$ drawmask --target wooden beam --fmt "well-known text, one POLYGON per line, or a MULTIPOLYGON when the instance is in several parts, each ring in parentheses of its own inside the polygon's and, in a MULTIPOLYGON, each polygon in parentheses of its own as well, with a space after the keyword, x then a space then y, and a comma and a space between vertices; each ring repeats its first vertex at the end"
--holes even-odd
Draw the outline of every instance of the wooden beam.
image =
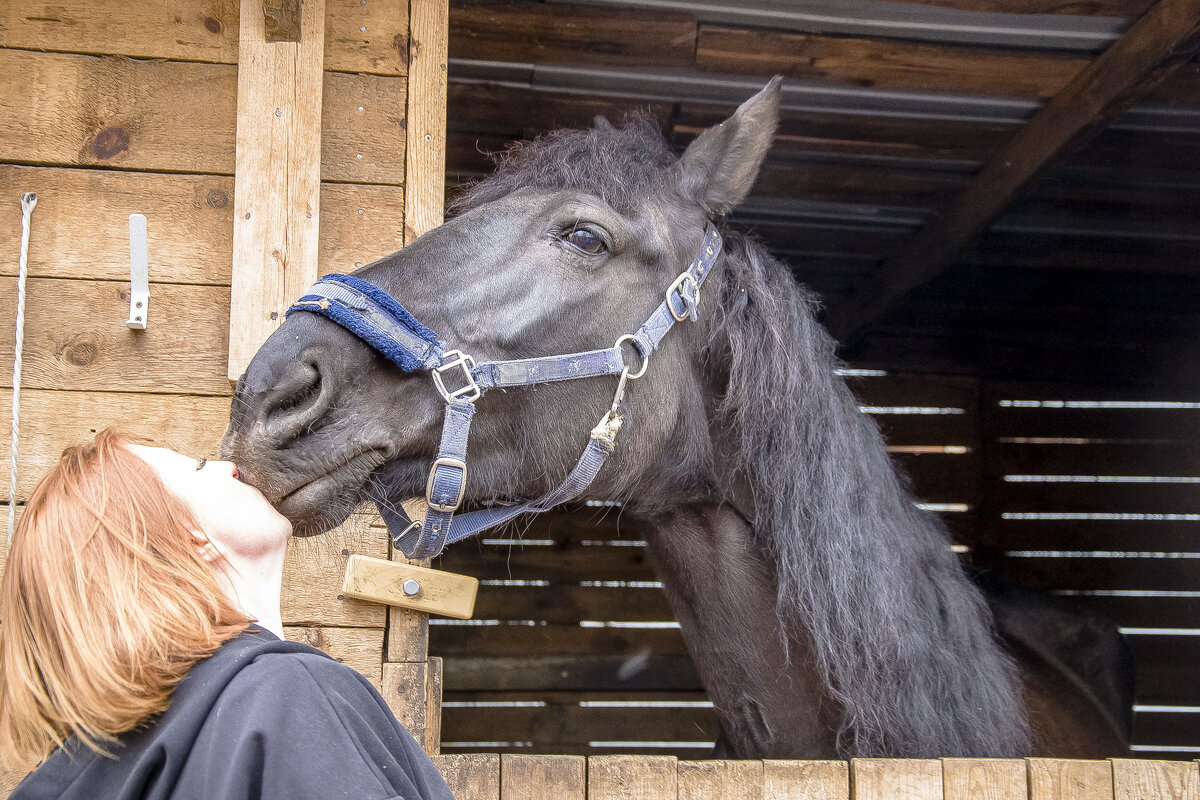
POLYGON ((984 167, 958 197, 951 208, 915 235, 908 246, 860 284, 847 303, 831 309, 826 322, 833 335, 845 345, 851 344, 868 325, 900 304, 910 292, 948 269, 954 256, 993 220, 1020 193, 1057 161, 1078 149, 1102 131, 1110 121, 1200 51, 1200 0, 1161 0, 1047 104, 984 167))
POLYGON ((321 119, 323 82, 324 0, 309 0, 303 6, 303 19, 299 42, 269 42, 265 39, 263 5, 253 0, 242 0, 240 17, 232 283, 227 375, 236 381, 260 345, 283 320, 287 305, 316 279, 321 157, 321 119))
POLYGON ((445 175, 448 44, 448 0, 412 0, 410 8, 409 79, 408 85, 404 245, 408 244, 423 233, 441 224, 443 220, 445 175))

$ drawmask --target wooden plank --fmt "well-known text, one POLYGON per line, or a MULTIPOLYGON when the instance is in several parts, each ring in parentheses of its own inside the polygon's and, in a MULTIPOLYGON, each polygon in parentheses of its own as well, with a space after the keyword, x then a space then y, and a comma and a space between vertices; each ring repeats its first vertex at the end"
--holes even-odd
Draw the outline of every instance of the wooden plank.
POLYGON ((435 563, 435 567, 468 573, 482 579, 566 580, 610 580, 617 576, 622 579, 655 580, 655 573, 644 547, 613 547, 569 548, 561 546, 522 545, 518 539, 511 544, 490 545, 481 543, 459 545, 454 553, 445 555, 440 564, 435 563), (472 561, 466 560, 471 548, 483 549, 489 557, 472 561))
POLYGON ((343 525, 319 537, 307 539, 293 538, 289 544, 285 562, 283 599, 281 609, 285 625, 306 626, 368 627, 382 629, 385 624, 384 607, 373 604, 362 603, 341 596, 339 590, 347 559, 352 552, 378 557, 386 553, 386 542, 375 535, 362 514, 354 514, 343 525))
POLYGON ((451 3, 450 52, 453 57, 514 62, 603 64, 625 66, 666 66, 689 67, 693 62, 696 22, 690 15, 593 7, 584 4, 563 6, 551 14, 540 3, 517 0, 484 3, 455 0, 451 3))
MULTIPOLYGON (((595 741, 712 743, 717 738, 718 724, 715 713, 702 692, 679 693, 587 692, 458 692, 447 695, 442 715, 446 741, 524 741, 544 749, 556 746, 586 746, 595 741)), ((755 765, 753 777, 715 767, 693 779, 696 798, 707 797, 712 788, 724 785, 745 787, 761 785, 761 768, 755 765)), ((712 796, 742 796, 734 794, 712 796)))
MULTIPOLYGON (((450 82, 448 87, 447 106, 452 112, 447 119, 448 132, 501 137, 506 140, 531 138, 547 131, 560 128, 592 128, 595 117, 601 116, 615 123, 634 111, 652 116, 662 129, 669 128, 673 104, 660 101, 647 101, 637 98, 582 95, 517 86, 450 82)), ((723 115, 711 124, 718 124, 733 110, 722 106, 723 115)))
POLYGON ((1110 762, 1100 761, 1065 760, 1041 758, 1028 758, 1029 790, 1029 800, 1111 800, 1113 796, 1113 774, 1110 762))
POLYGON ((1164 477, 1187 478, 1200 476, 1200 446, 1185 439, 1163 444, 1106 442, 1020 443, 1000 441, 989 444, 988 459, 994 474, 1164 477))
POLYGON ((673 757, 639 756, 593 756, 588 759, 588 800, 674 800, 677 796, 677 760, 673 757))
POLYGON ((1026 14, 1060 14, 1090 16, 1094 15, 1101 16, 1136 17, 1150 7, 1152 0, 915 0, 923 4, 973 11, 1026 14))
POLYGON ((832 83, 911 91, 972 93, 1013 97, 1051 97, 1063 89, 1089 62, 1089 57, 1073 53, 963 46, 896 39, 828 36, 702 24, 696 49, 696 67, 705 70, 821 79, 832 83))
MULTIPOLYGON (((115 425, 122 430, 190 455, 214 457, 228 418, 230 398, 132 393, 46 391, 23 389, 21 400, 21 436, 18 471, 18 499, 23 502, 39 478, 58 461, 61 451, 68 446, 90 440, 98 430, 115 425)), ((0 415, 11 416, 11 391, 0 394, 0 415)), ((6 436, 0 446, 0 459, 9 460, 10 439, 6 436)))
MULTIPOLYGON (((1154 705, 1167 705, 1200 706, 1200 688, 1194 680, 1194 666, 1200 658, 1200 636, 1188 635, 1164 635, 1145 634, 1127 636, 1137 664, 1137 695, 1139 703, 1154 705)), ((1197 623, 1193 620, 1183 627, 1194 628, 1197 623)), ((1178 741, 1167 744, 1179 745, 1178 741)))
POLYGON ((850 796, 849 763, 845 761, 831 761, 768 760, 763 762, 763 800, 847 800, 850 796))
MULTIPOLYGON (((22 384, 31 389, 113 390, 218 395, 229 395, 230 389, 223 373, 226 331, 221 322, 229 302, 229 288, 216 286, 188 286, 154 283, 150 285, 152 309, 147 330, 127 329, 129 282, 40 279, 30 279, 27 285, 22 384)), ((0 374, 5 382, 11 381, 15 328, 10 315, 0 329, 0 374)), ((9 309, 16 309, 16 278, 0 278, 0 301, 9 309)))
POLYGON ((1200 800, 1200 774, 1196 762, 1182 763, 1136 759, 1112 759, 1115 800, 1139 800, 1143 798, 1159 798, 1163 800, 1200 800))
POLYGON ((586 793, 586 759, 578 756, 528 756, 517 754, 504 754, 501 758, 501 796, 529 800, 584 800, 586 793))
POLYGON ((855 800, 940 800, 943 795, 942 766, 940 761, 933 759, 872 759, 857 758, 850 761, 851 779, 855 800))
POLYGON ((944 800, 1024 800, 1028 797, 1027 766, 1022 760, 1010 759, 947 758, 942 760, 944 800))
POLYGON ((488 754, 441 755, 431 757, 434 763, 445 779, 456 800, 500 800, 500 756, 494 753, 488 754))
MULTIPOLYGON (((1200 617, 1200 596, 1141 596, 1131 593, 1114 596, 1110 594, 1098 595, 1070 594, 1066 597, 1075 604, 1102 615, 1121 627, 1155 628, 1188 628, 1193 626, 1200 617)), ((1194 693, 1200 699, 1200 687, 1194 693)))
POLYGON ((1006 207, 1012 198, 1065 153, 1076 150, 1106 127, 1110 121, 1200 50, 1200 15, 1193 0, 1161 0, 1120 38, 1054 97, 1035 116, 975 177, 951 210, 917 234, 906 249, 888 261, 856 291, 851 303, 832 310, 827 323, 835 338, 845 342, 902 301, 912 290, 944 271, 954 255, 1006 207))
MULTIPOLYGON (((238 3, 233 0, 215 0, 200 8, 186 0, 147 4, 122 3, 118 0, 50 2, 39 0, 0 7, 0 47, 104 55, 122 55, 131 57, 233 64, 237 62, 239 33, 238 3)), ((407 68, 408 3, 404 0, 327 0, 325 12, 324 69, 331 70, 403 76, 407 68)))
POLYGON ((287 640, 302 642, 325 652, 358 672, 371 681, 378 691, 381 686, 384 630, 376 628, 290 627, 283 629, 287 640))
POLYGON ((242 3, 240 15, 234 220, 227 376, 232 381, 242 374, 255 352, 284 319, 287 306, 317 279, 317 253, 321 167, 321 106, 323 86, 324 0, 308 0, 303 7, 303 20, 296 41, 265 42, 264 17, 257 3, 242 3))
MULTIPOLYGON (((39 195, 29 255, 29 274, 34 277, 86 278, 129 281, 128 215, 135 212, 147 215, 150 277, 157 282, 229 285, 232 256, 233 180, 227 176, 161 174, 87 169, 65 169, 0 165, 0 193, 10 197, 32 190, 39 195)), ((403 242, 403 187, 322 183, 320 201, 321 233, 317 256, 321 272, 346 272, 399 250, 403 242)), ((0 230, 16 242, 20 234, 20 214, 9 214, 0 221, 0 230)), ((0 275, 16 275, 17 261, 11 258, 0 265, 0 275)))
POLYGON ((428 679, 427 674, 428 662, 405 662, 403 663, 384 663, 382 667, 382 678, 383 688, 381 693, 398 720, 419 743, 424 740, 429 710, 427 702, 428 679))
POLYGON ((426 674, 426 724, 424 736, 422 743, 427 753, 431 755, 440 752, 443 719, 442 702, 444 679, 443 662, 441 658, 428 658, 426 674))
POLYGON ((1002 569, 1007 575, 1034 588, 1077 590, 1087 589, 1184 591, 1193 589, 1200 584, 1200 558, 1155 557, 1149 558, 1051 556, 1036 557, 1004 558, 1002 569))
POLYGON ((400 563, 354 555, 348 561, 342 588, 343 595, 365 601, 398 606, 460 619, 469 619, 472 615, 479 581, 472 577, 400 563))
POLYGON ((490 656, 531 657, 537 655, 589 655, 600 653, 610 656, 631 656, 644 652, 648 655, 683 655, 687 652, 679 628, 647 629, 639 627, 582 627, 578 624, 542 624, 535 620, 513 620, 497 624, 431 624, 431 651, 443 656, 471 656, 485 653, 490 656))
POLYGON ((482 619, 534 619, 553 623, 576 624, 581 620, 660 621, 673 619, 673 612, 661 588, 640 586, 619 586, 620 580, 612 580, 609 586, 585 586, 548 582, 542 586, 484 586, 480 591, 474 615, 482 619))
MULTIPOLYGON (((990 432, 997 438, 1035 438, 1103 440, 1097 443, 1127 442, 1141 444, 1171 444, 1192 440, 1200 431, 1200 409, 1184 407, 1120 407, 1124 400, 1096 392, 1094 396, 1085 400, 1073 400, 1056 394, 1026 392, 1010 395, 1006 400, 1022 406, 1000 407, 988 411, 990 432), (1109 404, 1110 408, 1096 407, 1096 404, 1109 404)), ((1140 400, 1129 401, 1155 404, 1173 404, 1181 402, 1175 395, 1152 391, 1142 391, 1140 400)))
POLYGON ((1136 514, 1200 514, 1200 497, 1194 484, 1150 483, 1046 482, 1006 482, 996 510, 1006 512, 1078 512, 1136 514))
MULTIPOLYGON (((129 170, 233 175, 235 164, 237 68, 231 65, 138 60, 0 49, 0 161, 63 166, 101 166, 129 170)), ((404 172, 405 78, 332 73, 323 74, 321 156, 321 174, 327 181, 401 184, 404 172)))
MULTIPOLYGON (((701 691, 703 686, 692 662, 687 656, 645 654, 634 657, 605 655, 526 656, 504 657, 476 656, 447 656, 444 660, 446 686, 448 690, 478 690, 526 691, 549 690, 578 691, 701 691)), ((431 645, 432 652, 441 652, 435 635, 431 645)))
POLYGON ((182 172, 233 173, 236 68, 221 65, 40 53, 18 50, 0 50, 0 161, 182 172))
MULTIPOLYGON (((1177 711, 1135 712, 1133 739, 1135 744, 1168 748, 1194 745, 1200 738, 1200 712, 1181 710, 1177 711)), ((1153 796, 1172 797, 1170 792, 1154 795, 1145 794, 1141 796, 1153 796)), ((1155 776, 1166 785, 1169 775, 1155 776)), ((1149 782, 1153 774, 1141 776, 1149 782)))
POLYGON ((748 800, 764 800, 763 775, 763 761, 726 761, 681 761, 677 767, 679 800, 725 800, 729 798, 744 798, 748 800))
POLYGON ((445 197, 444 182, 446 143, 446 126, 448 10, 446 0, 413 3, 412 8, 407 127, 410 133, 406 148, 406 163, 407 185, 405 215, 405 244, 442 223, 445 197))
POLYGON ((1060 550, 1176 552, 1193 551, 1200 538, 1200 525, 1196 522, 1173 522, 1153 519, 1126 521, 1118 519, 1086 519, 1074 520, 1038 519, 1002 519, 993 505, 1002 501, 985 501, 984 507, 988 509, 983 524, 995 541, 1006 549, 1017 550, 1060 550))

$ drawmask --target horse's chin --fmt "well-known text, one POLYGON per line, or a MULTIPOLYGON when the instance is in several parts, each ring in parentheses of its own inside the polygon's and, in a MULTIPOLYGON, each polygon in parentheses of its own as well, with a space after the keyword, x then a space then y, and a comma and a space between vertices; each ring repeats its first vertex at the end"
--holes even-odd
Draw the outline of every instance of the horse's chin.
POLYGON ((310 479, 276 501, 276 508, 293 523, 293 536, 308 537, 325 533, 345 521, 363 499, 364 489, 373 472, 384 459, 383 455, 373 450, 353 458, 325 474, 310 479))

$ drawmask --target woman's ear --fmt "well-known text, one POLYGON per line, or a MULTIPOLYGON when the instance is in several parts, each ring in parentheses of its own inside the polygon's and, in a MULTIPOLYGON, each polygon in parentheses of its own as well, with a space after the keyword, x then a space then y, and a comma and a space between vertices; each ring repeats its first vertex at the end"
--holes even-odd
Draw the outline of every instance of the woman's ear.
POLYGON ((730 118, 715 127, 705 130, 687 149, 673 168, 676 185, 681 195, 701 206, 713 217, 725 214, 741 203, 751 190, 778 124, 782 77, 776 75, 763 89, 740 106, 730 118))
POLYGON ((214 543, 204 534, 197 531, 192 531, 193 542, 202 560, 210 564, 223 560, 223 555, 214 543))

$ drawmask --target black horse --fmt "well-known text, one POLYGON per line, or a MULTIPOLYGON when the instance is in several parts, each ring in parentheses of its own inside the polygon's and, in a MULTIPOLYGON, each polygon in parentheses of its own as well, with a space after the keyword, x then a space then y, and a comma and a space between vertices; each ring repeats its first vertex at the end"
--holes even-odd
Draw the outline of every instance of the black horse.
MULTIPOLYGON (((624 513, 638 521, 721 724, 720 753, 741 757, 1119 755, 1124 747, 1119 702, 1100 702, 1095 688, 1040 647, 1037 606, 1016 604, 1004 623, 1021 649, 1022 669, 996 638, 990 608, 961 567, 937 518, 918 509, 887 455, 879 433, 836 372, 835 344, 817 321, 817 301, 757 242, 727 230, 723 255, 702 291, 698 321, 678 325, 625 396, 625 430, 588 496, 624 501, 624 513)), ((700 245, 706 226, 738 205, 750 190, 778 123, 778 78, 676 158, 648 120, 552 133, 507 153, 496 172, 457 201, 457 215, 412 245, 355 273, 387 290, 451 345, 481 359, 510 359, 603 348, 644 321, 700 245)), ((223 452, 308 536, 336 526, 367 497, 399 500, 423 493, 441 428, 442 404, 427 375, 403 373, 353 335, 322 317, 294 313, 269 339, 239 381, 223 452)), ((538 497, 565 476, 612 397, 614 384, 599 378, 484 395, 471 436, 466 501, 538 497)), ((1118 649, 1113 632, 1089 624, 1090 638, 1118 649)))

